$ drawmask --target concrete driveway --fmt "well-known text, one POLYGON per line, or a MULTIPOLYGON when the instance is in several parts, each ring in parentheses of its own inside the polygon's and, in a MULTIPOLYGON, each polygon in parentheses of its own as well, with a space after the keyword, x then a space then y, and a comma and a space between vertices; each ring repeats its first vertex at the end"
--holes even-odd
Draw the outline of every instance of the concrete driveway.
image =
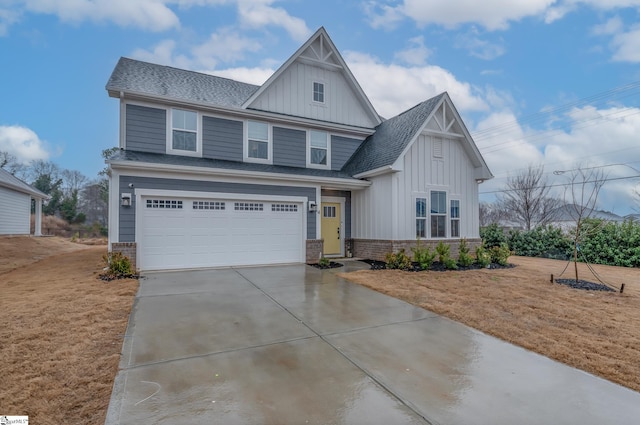
POLYGON ((105 424, 498 424, 637 424, 640 417, 640 394, 501 341, 430 312, 338 278, 335 273, 368 267, 365 263, 347 262, 344 268, 326 271, 300 265, 147 274, 141 283, 124 342, 123 353, 105 424))

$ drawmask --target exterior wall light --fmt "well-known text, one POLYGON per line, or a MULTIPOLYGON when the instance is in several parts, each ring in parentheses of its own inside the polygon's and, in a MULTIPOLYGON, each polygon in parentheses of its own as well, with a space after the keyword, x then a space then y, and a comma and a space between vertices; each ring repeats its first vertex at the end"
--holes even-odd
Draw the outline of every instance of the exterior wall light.
POLYGON ((317 205, 315 201, 309 201, 308 206, 309 213, 310 212, 316 212, 317 210, 317 205))
POLYGON ((131 193, 122 193, 121 196, 121 206, 126 207, 131 207, 132 203, 132 197, 131 193))

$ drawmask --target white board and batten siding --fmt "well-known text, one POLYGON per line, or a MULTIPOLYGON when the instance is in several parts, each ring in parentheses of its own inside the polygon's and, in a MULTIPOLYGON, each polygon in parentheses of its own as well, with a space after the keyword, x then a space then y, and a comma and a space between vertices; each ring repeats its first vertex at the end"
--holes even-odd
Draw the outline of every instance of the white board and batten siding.
POLYGON ((426 198, 429 210, 430 191, 445 191, 447 195, 447 224, 450 220, 450 203, 452 199, 460 201, 460 236, 467 238, 479 238, 478 186, 475 181, 474 168, 462 145, 462 139, 452 139, 422 134, 408 150, 402 161, 401 171, 371 178, 372 185, 366 190, 353 192, 352 199, 354 211, 358 211, 358 216, 353 218, 353 237, 366 239, 401 240, 411 240, 416 238, 415 219, 415 197, 426 198), (438 155, 434 158, 434 142, 437 146, 438 155))
POLYGON ((475 180, 474 167, 463 147, 463 139, 445 138, 437 136, 422 134, 411 147, 403 159, 404 164, 403 171, 394 175, 393 204, 400 219, 395 221, 398 227, 394 232, 396 239, 415 239, 415 197, 426 197, 429 210, 430 191, 444 191, 447 195, 447 223, 450 219, 450 203, 451 199, 460 201, 460 236, 466 238, 475 238, 479 237, 478 185, 475 180))
POLYGON ((373 177, 369 179, 372 183, 366 190, 352 191, 352 211, 358 214, 352 218, 352 237, 358 239, 381 239, 386 240, 393 239, 392 228, 389 224, 394 221, 392 200, 392 189, 393 175, 389 174, 373 177))
POLYGON ((0 234, 11 235, 30 234, 30 223, 31 199, 30 195, 11 190, 0 186, 0 234))
POLYGON ((344 76, 338 69, 334 70, 297 61, 289 67, 259 96, 252 102, 251 107, 257 109, 281 114, 297 116, 317 120, 355 126, 373 128, 376 124, 372 120, 359 100, 359 96, 352 90, 344 76), (324 103, 313 102, 313 82, 318 82, 324 84, 324 103))

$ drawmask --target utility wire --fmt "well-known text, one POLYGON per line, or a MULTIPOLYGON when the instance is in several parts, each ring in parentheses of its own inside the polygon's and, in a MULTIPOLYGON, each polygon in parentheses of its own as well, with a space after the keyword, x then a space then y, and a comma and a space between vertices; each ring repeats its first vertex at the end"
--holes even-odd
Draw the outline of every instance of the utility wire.
MULTIPOLYGON (((579 182, 576 184, 584 184, 600 182, 606 182, 619 180, 623 180, 635 178, 640 178, 640 174, 635 176, 630 176, 613 178, 609 178, 598 180, 593 180, 589 181, 579 182)), ((479 192, 479 194, 490 194, 510 192, 514 191, 518 191, 521 189, 503 189, 499 190, 489 191, 483 192, 479 192)), ((547 185, 547 187, 562 187, 571 186, 573 183, 564 183, 560 184, 547 185)))

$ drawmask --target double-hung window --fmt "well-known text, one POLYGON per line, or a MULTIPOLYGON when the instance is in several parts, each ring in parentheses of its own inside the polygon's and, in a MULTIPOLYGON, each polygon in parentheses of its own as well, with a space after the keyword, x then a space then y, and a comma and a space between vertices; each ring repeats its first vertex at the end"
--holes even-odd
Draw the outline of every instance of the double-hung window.
POLYGON ((313 82, 313 101, 316 102, 320 103, 324 103, 325 96, 324 89, 324 84, 319 82, 313 82))
POLYGON ((178 109, 171 109, 171 125, 172 129, 171 140, 171 146, 172 150, 192 152, 197 152, 197 112, 189 111, 178 109))
POLYGON ((311 130, 309 137, 309 164, 313 165, 326 166, 328 165, 328 135, 326 132, 318 131, 311 130))
POLYGON ((248 121, 247 140, 247 157, 253 159, 268 161, 269 159, 269 127, 267 123, 251 121, 248 121))
POLYGON ((430 210, 431 238, 442 238, 446 237, 446 219, 447 211, 446 192, 442 191, 431 191, 431 208, 430 210))
POLYGON ((451 232, 451 238, 460 238, 460 200, 450 200, 450 210, 451 232))
POLYGON ((426 238, 427 236, 426 230, 427 214, 427 198, 416 198, 416 238, 426 238))

